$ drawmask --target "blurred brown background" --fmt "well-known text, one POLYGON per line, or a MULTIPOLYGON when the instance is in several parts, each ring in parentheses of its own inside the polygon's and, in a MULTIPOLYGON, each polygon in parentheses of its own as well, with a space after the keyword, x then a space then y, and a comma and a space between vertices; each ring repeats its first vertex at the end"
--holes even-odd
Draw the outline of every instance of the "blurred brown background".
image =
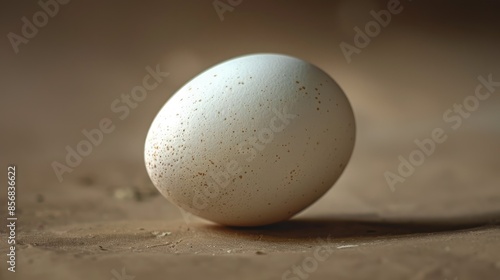
MULTIPOLYGON (((19 257, 19 279, 36 276, 49 279, 112 278, 111 269, 126 266, 139 280, 164 275, 204 274, 215 278, 243 274, 249 279, 261 278, 249 272, 237 269, 247 262, 266 279, 280 279, 282 272, 301 259, 300 255, 310 249, 316 237, 343 227, 347 234, 336 241, 367 239, 357 226, 338 224, 338 220, 353 222, 370 222, 365 227, 386 236, 402 233, 402 239, 387 239, 383 246, 352 252, 329 261, 347 260, 347 267, 367 267, 347 275, 340 265, 322 264, 311 278, 336 276, 342 279, 427 279, 467 279, 480 272, 485 280, 500 275, 499 250, 500 184, 500 87, 454 132, 443 119, 443 113, 474 93, 480 75, 500 82, 500 3, 496 1, 399 1, 403 10, 358 54, 348 64, 339 46, 342 41, 353 45, 354 27, 364 28, 373 18, 369 11, 387 9, 387 1, 243 1, 220 18, 212 1, 73 1, 59 7, 58 13, 15 53, 7 35, 11 32, 21 35, 22 17, 31 18, 42 7, 35 1, 4 1, 0 10, 0 51, 0 162, 3 169, 11 162, 18 165, 19 257), (282 233, 279 229, 265 229, 254 234, 264 236, 266 256, 251 255, 259 246, 200 220, 187 224, 179 211, 156 193, 148 179, 143 162, 143 146, 147 131, 155 115, 172 94, 187 81, 214 64, 241 55, 262 52, 284 53, 312 62, 330 74, 342 87, 352 103, 358 126, 356 147, 351 162, 335 187, 313 206, 299 215, 299 219, 322 219, 306 226, 284 225, 292 228, 291 242, 280 247, 274 238, 282 233), (396 172, 399 154, 406 158, 416 147, 413 140, 427 138, 436 127, 444 128, 449 138, 392 193, 384 177, 386 171, 396 172), (53 161, 64 163, 67 145, 75 147, 84 137, 80 131, 97 128, 102 118, 110 118, 117 127, 60 183, 51 166, 53 161), (109 108, 113 101, 143 82, 147 66, 157 66, 171 74, 122 120, 109 108), (147 233, 157 231, 173 231, 172 242, 183 240, 178 246, 143 249, 154 243, 147 233), (224 267, 228 261, 238 268, 217 272, 198 266, 206 261, 213 267, 224 267), (418 238, 422 248, 410 251, 408 238, 418 238), (231 259, 218 259, 219 255, 235 249, 238 254, 231 259), (450 254, 450 247, 476 242, 450 254), (177 267, 165 272, 165 262, 177 267), (387 266, 383 273, 376 268, 382 264, 387 266), (85 270, 90 266, 97 267, 92 273, 85 270), (140 267, 134 257, 145 262, 140 267), (438 264, 429 269, 427 262, 438 264), (450 241, 453 235, 461 241, 450 241), (453 229, 447 227, 451 220, 453 229)), ((1 170, 0 177, 5 183, 7 173, 1 170)), ((381 240, 376 233, 368 242, 381 240)), ((5 205, 3 190, 0 201, 5 205)), ((7 273, 3 264, 0 273, 7 273)))

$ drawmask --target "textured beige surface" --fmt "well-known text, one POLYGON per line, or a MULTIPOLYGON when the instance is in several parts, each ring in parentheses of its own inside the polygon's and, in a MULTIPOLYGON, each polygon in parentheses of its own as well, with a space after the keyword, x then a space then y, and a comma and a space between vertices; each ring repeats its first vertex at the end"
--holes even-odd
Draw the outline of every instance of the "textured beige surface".
MULTIPOLYGON (((348 64, 339 48, 340 41, 352 42, 354 26, 362 26, 371 19, 369 11, 383 9, 387 2, 319 1, 244 1, 220 21, 210 1, 129 2, 119 1, 74 1, 69 3, 15 55, 6 37, 0 43, 0 153, 0 167, 16 162, 18 169, 18 272, 12 274, 5 269, 6 227, 1 225, 0 279, 116 279, 123 270, 137 279, 280 279, 286 271, 312 257, 318 246, 327 246, 331 253, 307 279, 499 279, 500 275, 500 161, 498 145, 500 141, 500 87, 455 130, 443 118, 444 112, 474 93, 480 74, 500 81, 497 8, 488 0, 459 5, 453 2, 403 1, 404 10, 348 64), (263 228, 247 229, 223 228, 181 213, 156 192, 147 177, 143 161, 143 143, 151 121, 168 97, 185 82, 211 65, 235 56, 255 52, 279 52, 299 57, 320 66, 341 85, 352 103, 357 123, 357 141, 352 159, 339 181, 321 200, 289 222, 263 228), (59 182, 50 166, 53 161, 64 161, 66 145, 75 146, 83 137, 81 130, 96 128, 102 118, 110 118, 116 126, 81 164, 59 182), (413 140, 429 137, 435 128, 442 128, 448 137, 421 166, 392 192, 384 178, 384 171, 396 171, 399 155, 406 158, 416 147, 413 140), (115 100, 143 81, 146 66, 159 65, 171 74, 123 120, 109 108, 115 100)), ((1 34, 21 31, 21 17, 30 16, 39 9, 36 3, 26 3, 0 9, 1 34)), ((5 222, 5 171, 0 171, 2 184, 0 220, 5 222)))

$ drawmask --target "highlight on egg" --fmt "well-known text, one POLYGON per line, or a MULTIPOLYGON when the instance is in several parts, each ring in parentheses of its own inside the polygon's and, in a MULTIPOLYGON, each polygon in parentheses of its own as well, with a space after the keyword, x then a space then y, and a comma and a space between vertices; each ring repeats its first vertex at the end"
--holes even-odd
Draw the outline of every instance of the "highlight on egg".
POLYGON ((275 54, 254 54, 235 58, 218 64, 195 77, 176 92, 166 103, 156 116, 147 135, 145 145, 145 163, 150 178, 159 191, 174 204, 199 217, 221 224, 233 226, 259 226, 287 220, 316 201, 334 185, 349 161, 355 143, 355 122, 352 109, 344 92, 330 76, 317 67, 307 62, 290 56, 275 54))

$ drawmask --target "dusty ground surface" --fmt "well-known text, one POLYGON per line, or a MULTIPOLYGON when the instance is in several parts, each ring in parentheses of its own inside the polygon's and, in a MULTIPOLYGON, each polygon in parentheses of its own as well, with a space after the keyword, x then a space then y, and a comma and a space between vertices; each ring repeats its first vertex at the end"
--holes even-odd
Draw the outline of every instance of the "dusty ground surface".
MULTIPOLYGON (((17 56, 6 38, 2 43, 0 123, 1 238, 0 279, 137 279, 440 279, 445 280, 500 279, 500 125, 500 86, 454 131, 442 114, 474 93, 480 74, 500 81, 500 66, 497 9, 490 3, 453 6, 453 1, 404 3, 405 9, 348 64, 339 48, 340 41, 352 42, 354 26, 362 26, 372 19, 368 11, 384 9, 386 1, 352 4, 348 1, 314 1, 306 5, 300 1, 255 2, 245 1, 220 21, 210 1, 173 1, 164 3, 75 1, 68 4, 27 44, 22 44, 17 56), (297 56, 317 64, 336 79, 351 100, 357 120, 357 141, 352 159, 339 181, 322 199, 290 221, 261 228, 226 228, 184 214, 158 194, 147 177, 142 157, 144 139, 150 123, 164 102, 185 82, 211 65, 235 56, 253 52, 278 52, 297 56), (117 128, 59 183, 51 166, 52 161, 64 161, 66 144, 74 147, 83 137, 80 130, 95 128, 103 117, 112 119, 117 128), (416 148, 414 140, 429 137, 435 128, 442 128, 448 137, 424 163, 392 191, 384 178, 384 171, 396 172, 400 156, 407 157, 416 148), (158 64, 171 75, 122 121, 110 109, 110 103, 141 82, 146 66, 158 64), (8 163, 17 164, 17 255, 16 273, 7 272, 6 169, 8 163)), ((2 34, 20 32, 22 16, 30 16, 39 9, 36 3, 24 3, 1 10, 2 34)))

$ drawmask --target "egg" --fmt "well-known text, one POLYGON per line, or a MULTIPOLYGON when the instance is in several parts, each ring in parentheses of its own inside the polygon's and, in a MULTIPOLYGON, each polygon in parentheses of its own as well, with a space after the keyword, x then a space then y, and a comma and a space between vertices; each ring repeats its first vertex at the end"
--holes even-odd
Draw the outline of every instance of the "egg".
POLYGON ((176 92, 166 103, 154 119, 147 135, 145 145, 145 163, 150 178, 159 191, 174 204, 195 215, 220 224, 234 226, 259 226, 287 220, 316 201, 334 185, 349 161, 355 141, 355 121, 350 103, 340 87, 328 74, 310 63, 293 57, 276 54, 255 54, 235 58, 221 63, 195 77, 176 92))

